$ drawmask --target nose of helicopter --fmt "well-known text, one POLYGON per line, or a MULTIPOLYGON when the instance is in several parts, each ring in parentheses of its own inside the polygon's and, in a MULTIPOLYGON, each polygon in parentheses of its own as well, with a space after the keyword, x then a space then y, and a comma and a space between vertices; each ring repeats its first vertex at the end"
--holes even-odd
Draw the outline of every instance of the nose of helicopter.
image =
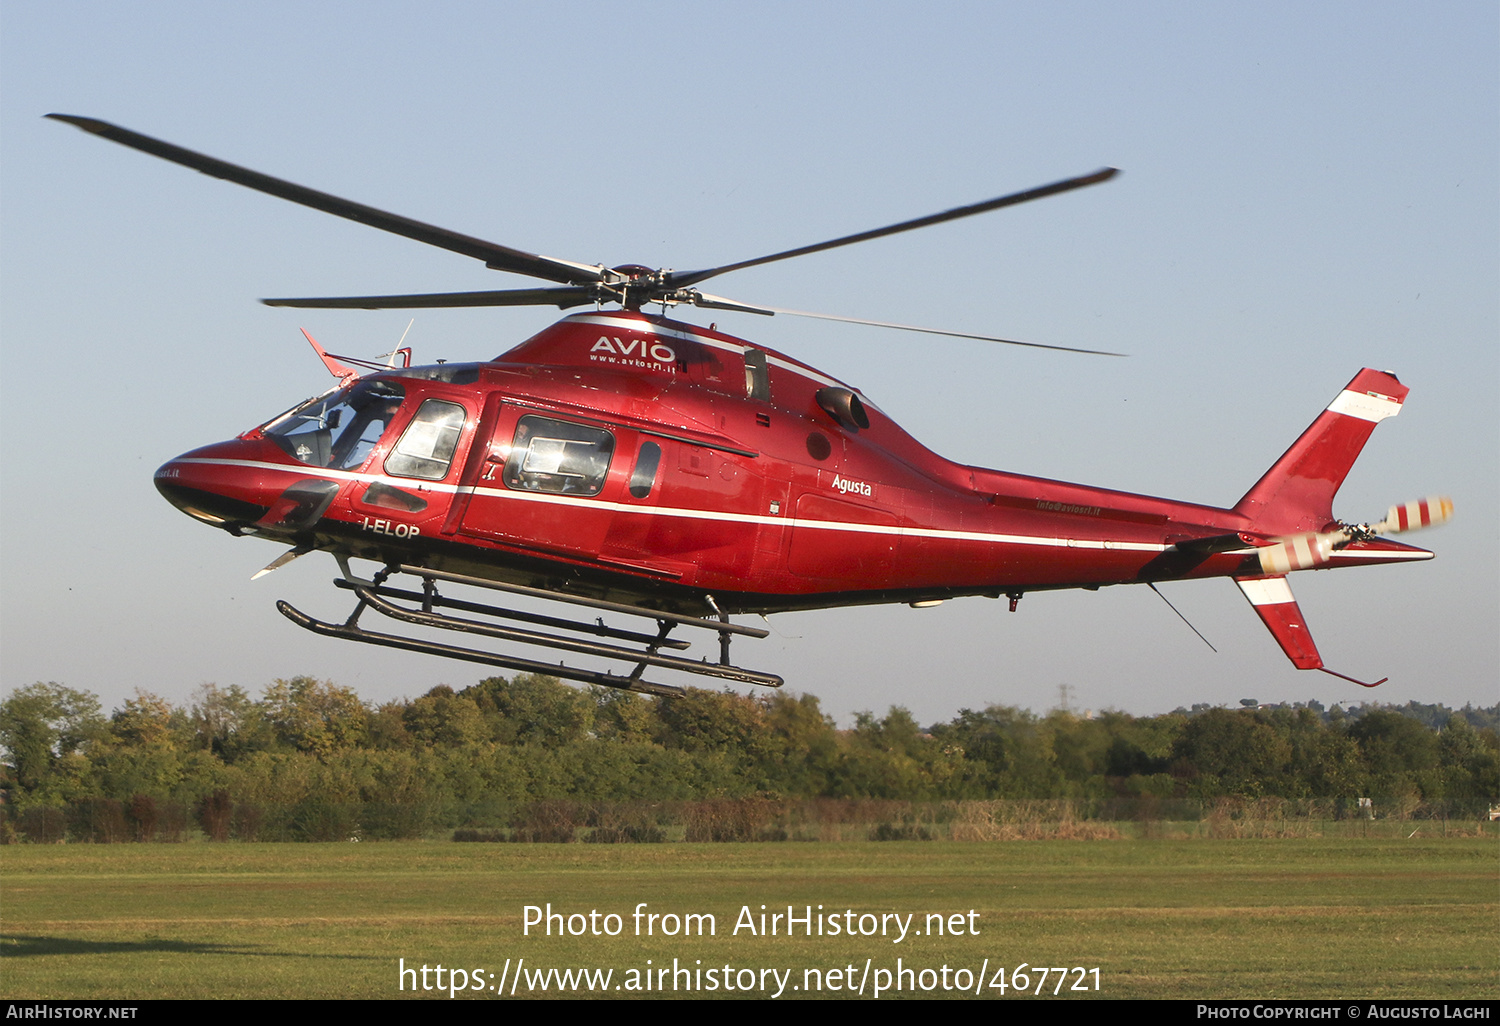
POLYGON ((270 506, 269 492, 256 469, 255 453, 246 452, 247 441, 235 440, 198 448, 168 461, 154 473, 154 485, 166 500, 183 512, 204 523, 236 533, 262 519, 270 506))

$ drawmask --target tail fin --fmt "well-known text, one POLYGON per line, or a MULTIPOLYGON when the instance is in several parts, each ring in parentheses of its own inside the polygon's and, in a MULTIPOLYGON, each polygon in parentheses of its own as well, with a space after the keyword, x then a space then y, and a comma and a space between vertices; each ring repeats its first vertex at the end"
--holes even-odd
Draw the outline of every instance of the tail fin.
POLYGON ((1235 582, 1297 669, 1321 669, 1323 663, 1284 575, 1236 577, 1235 582))
POLYGON ((1234 507, 1234 511, 1247 517, 1259 533, 1278 534, 1323 530, 1333 521, 1332 501, 1378 421, 1398 414, 1408 390, 1392 373, 1366 369, 1360 371, 1313 423, 1234 507))

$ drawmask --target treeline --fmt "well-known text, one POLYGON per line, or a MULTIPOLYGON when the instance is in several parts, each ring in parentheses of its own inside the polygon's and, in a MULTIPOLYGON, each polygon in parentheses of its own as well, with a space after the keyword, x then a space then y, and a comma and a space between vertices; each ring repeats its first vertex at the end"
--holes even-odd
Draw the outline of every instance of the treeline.
POLYGON ((545 831, 547 817, 606 831, 659 830, 637 817, 611 826, 619 810, 656 802, 686 823, 714 802, 737 801, 740 809, 835 803, 1066 802, 1070 817, 1117 818, 1224 807, 1224 800, 1314 804, 1327 816, 1483 816, 1500 797, 1500 745, 1493 710, 1448 711, 1437 730, 1424 723, 1434 708, 1196 708, 1147 718, 1112 711, 1084 718, 1062 709, 1041 716, 1004 705, 960 712, 952 721, 921 727, 904 708, 858 716, 854 729, 838 730, 813 696, 775 693, 753 697, 703 690, 664 700, 604 689, 579 690, 544 676, 493 677, 458 692, 443 685, 418 698, 368 706, 350 689, 305 677, 275 681, 258 699, 239 687, 202 686, 184 708, 143 691, 106 716, 96 696, 52 683, 20 688, 0 704, 0 742, 5 752, 5 839, 177 839, 200 830, 211 838, 310 839, 423 836, 440 830, 545 831))

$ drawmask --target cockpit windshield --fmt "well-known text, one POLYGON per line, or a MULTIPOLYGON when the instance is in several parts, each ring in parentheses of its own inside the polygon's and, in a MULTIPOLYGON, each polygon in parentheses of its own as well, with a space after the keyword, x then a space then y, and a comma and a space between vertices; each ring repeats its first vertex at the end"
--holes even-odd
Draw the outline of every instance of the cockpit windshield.
POLYGON ((263 431, 291 456, 306 464, 333 469, 356 470, 366 459, 383 434, 404 399, 404 388, 398 383, 387 380, 358 381, 348 388, 310 401, 271 423, 263 431))

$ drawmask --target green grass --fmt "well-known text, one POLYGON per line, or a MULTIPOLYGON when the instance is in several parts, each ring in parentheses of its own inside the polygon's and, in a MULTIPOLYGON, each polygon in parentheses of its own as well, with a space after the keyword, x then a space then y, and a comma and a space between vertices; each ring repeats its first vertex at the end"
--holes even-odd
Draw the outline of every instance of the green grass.
POLYGON ((508 959, 526 958, 527 968, 611 968, 619 985, 626 970, 669 966, 791 969, 797 986, 805 968, 853 967, 934 969, 1034 965, 1100 968, 1101 998, 1491 998, 1500 983, 1500 847, 1493 838, 968 842, 807 844, 515 845, 430 842, 305 845, 238 844, 0 847, 0 991, 4 998, 397 997, 397 961, 500 972, 508 959), (914 930, 928 913, 978 913, 979 936, 829 937, 730 935, 742 905, 759 914, 762 902, 771 908, 822 904, 825 912, 915 913, 914 930), (626 930, 618 937, 522 936, 523 905, 551 902, 556 911, 620 913, 626 930), (716 937, 634 937, 629 914, 642 901, 655 913, 715 913, 716 937))

